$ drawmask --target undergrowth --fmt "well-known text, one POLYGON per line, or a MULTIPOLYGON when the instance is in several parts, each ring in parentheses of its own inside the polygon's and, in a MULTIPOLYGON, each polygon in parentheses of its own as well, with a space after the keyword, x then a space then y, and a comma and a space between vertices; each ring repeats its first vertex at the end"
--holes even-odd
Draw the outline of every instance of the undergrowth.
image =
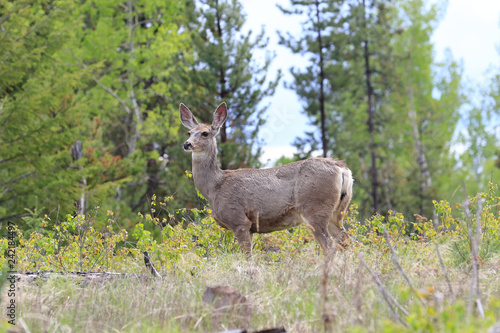
MULTIPOLYGON (((67 217, 61 221, 51 221, 47 216, 39 218, 41 227, 27 234, 17 229, 17 259, 19 272, 69 272, 82 271, 135 273, 134 277, 122 277, 107 281, 84 282, 83 278, 49 278, 23 284, 21 315, 30 327, 44 327, 38 331, 56 330, 67 327, 77 331, 100 330, 136 331, 139 326, 142 331, 197 332, 218 331, 237 327, 264 328, 284 326, 291 332, 347 331, 356 332, 432 332, 472 332, 486 330, 500 320, 500 214, 500 199, 496 185, 490 184, 488 192, 468 198, 466 202, 453 205, 445 201, 434 202, 437 219, 432 220, 418 215, 408 217, 389 211, 386 216, 376 215, 365 221, 359 221, 355 205, 350 207, 344 221, 352 240, 351 245, 346 251, 338 253, 332 258, 322 255, 308 225, 270 234, 254 236, 253 258, 247 262, 242 255, 232 233, 220 227, 210 216, 210 209, 175 212, 166 214, 170 198, 151 198, 151 213, 137 216, 136 224, 130 233, 120 226, 112 211, 107 211, 107 225, 101 230, 95 230, 93 215, 67 217), (231 285, 247 296, 251 309, 242 314, 227 313, 221 317, 214 315, 214 308, 200 301, 205 285, 231 285), (478 291, 471 294, 472 248, 475 243, 478 249, 478 291), (163 278, 154 280, 144 265, 143 251, 148 252, 152 261, 163 278)), ((1 239, 0 246, 4 252, 8 248, 7 239, 1 239)))

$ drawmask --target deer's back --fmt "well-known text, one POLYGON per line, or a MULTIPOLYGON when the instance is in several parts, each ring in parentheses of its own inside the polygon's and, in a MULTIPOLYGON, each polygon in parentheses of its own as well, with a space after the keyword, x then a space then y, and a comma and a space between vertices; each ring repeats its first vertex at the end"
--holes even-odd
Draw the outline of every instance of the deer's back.
MULTIPOLYGON (((343 168, 347 169, 345 162, 327 158, 314 158, 291 163, 280 167, 265 169, 242 169, 225 171, 213 202, 210 202, 216 218, 242 211, 254 224, 258 219, 260 226, 258 232, 265 232, 289 228, 302 222, 299 218, 301 206, 314 204, 315 201, 332 200, 339 190, 337 184, 343 168)), ((252 231, 256 232, 256 227, 252 227, 252 231)))

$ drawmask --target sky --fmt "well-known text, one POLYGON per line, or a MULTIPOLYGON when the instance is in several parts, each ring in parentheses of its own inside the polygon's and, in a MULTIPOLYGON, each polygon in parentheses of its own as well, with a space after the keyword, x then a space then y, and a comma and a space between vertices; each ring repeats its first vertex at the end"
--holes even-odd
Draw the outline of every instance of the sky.
MULTIPOLYGON (((301 112, 301 104, 296 94, 292 91, 284 87, 284 81, 291 82, 292 78, 289 71, 290 66, 303 67, 307 65, 307 57, 292 54, 289 50, 278 44, 277 30, 297 35, 301 34, 300 19, 282 14, 276 6, 277 3, 289 8, 289 0, 241 0, 247 15, 244 28, 250 29, 256 33, 264 27, 269 40, 267 51, 275 52, 276 56, 268 73, 269 78, 274 78, 280 68, 284 76, 274 95, 262 101, 262 105, 268 106, 266 112, 267 122, 260 132, 260 137, 265 140, 264 152, 262 160, 268 167, 278 158, 283 155, 292 156, 295 149, 291 144, 297 136, 303 136, 304 132, 315 129, 308 125, 308 120, 301 112)), ((446 12, 435 32, 433 38, 435 49, 435 57, 437 61, 444 58, 445 50, 450 49, 455 60, 461 61, 464 69, 464 79, 466 84, 477 86, 485 84, 486 78, 485 72, 493 66, 500 66, 500 4, 500 0, 449 0, 446 12)), ((255 57, 263 59, 264 54, 256 52, 255 57)))

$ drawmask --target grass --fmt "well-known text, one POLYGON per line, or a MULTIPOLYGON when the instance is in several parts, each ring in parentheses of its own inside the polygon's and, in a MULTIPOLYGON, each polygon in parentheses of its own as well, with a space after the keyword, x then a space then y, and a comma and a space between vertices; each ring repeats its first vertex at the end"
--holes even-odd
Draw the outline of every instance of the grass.
MULTIPOLYGON (((155 214, 141 215, 129 238, 128 232, 120 227, 112 212, 108 212, 108 224, 103 232, 96 230, 92 219, 84 216, 68 216, 65 220, 53 222, 46 218, 40 221, 40 228, 28 235, 18 231, 19 242, 16 251, 19 271, 109 271, 126 273, 91 278, 68 274, 47 274, 34 279, 22 275, 16 295, 17 321, 28 332, 216 332, 245 327, 249 332, 282 326, 290 332, 500 332, 500 201, 496 185, 490 184, 490 191, 468 198, 463 207, 443 201, 434 202, 439 224, 417 215, 415 223, 398 213, 389 212, 387 217, 376 215, 363 222, 358 221, 355 206, 351 206, 346 219, 353 242, 347 250, 324 256, 311 236, 310 228, 304 227, 254 237, 253 258, 244 260, 231 232, 224 231, 209 216, 209 209, 195 212, 195 224, 184 220, 174 226, 163 225, 155 214), (234 303, 219 308, 202 300, 206 288, 220 285, 233 287, 247 299, 245 304, 234 303), (162 278, 153 277, 144 265, 143 251, 147 251, 162 278), (150 230, 152 225, 161 235, 158 240, 150 230)), ((4 285, 0 307, 5 309, 9 300, 4 285)), ((6 251, 10 245, 6 238, 0 240, 0 249, 6 251)), ((0 330, 11 328, 6 321, 0 321, 0 330)), ((0 265, 7 263, 6 258, 0 258, 0 265)), ((6 281, 3 272, 0 281, 6 281)))
MULTIPOLYGON (((453 302, 436 254, 431 243, 412 242, 398 244, 398 260, 418 292, 413 293, 405 280, 396 268, 389 251, 363 246, 355 246, 329 260, 317 252, 315 244, 307 245, 300 255, 271 262, 259 253, 248 262, 239 254, 226 254, 200 262, 188 254, 168 270, 160 271, 163 277, 157 280, 147 273, 130 276, 91 280, 82 278, 56 277, 43 278, 28 282, 25 278, 20 284, 21 316, 31 332, 73 331, 136 332, 214 332, 238 328, 253 330, 284 326, 288 332, 322 332, 326 329, 336 332, 400 332, 408 331, 463 332, 487 331, 500 317, 500 279, 496 265, 500 263, 498 254, 480 267, 480 285, 485 317, 481 320, 475 310, 468 318, 467 309, 471 271, 469 266, 448 266, 452 287, 457 300, 453 302), (247 298, 248 306, 244 312, 235 307, 222 312, 201 301, 206 286, 229 285, 237 289, 247 298), (404 317, 407 327, 395 320, 369 272, 358 264, 361 251, 367 264, 374 272, 386 289, 410 314, 404 317)), ((450 244, 440 245, 446 263, 450 263, 450 244)))

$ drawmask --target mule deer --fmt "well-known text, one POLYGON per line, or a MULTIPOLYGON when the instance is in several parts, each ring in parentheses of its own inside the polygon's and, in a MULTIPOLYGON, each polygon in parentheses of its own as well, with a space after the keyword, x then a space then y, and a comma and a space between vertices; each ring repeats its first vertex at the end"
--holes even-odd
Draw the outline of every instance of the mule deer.
POLYGON ((267 233, 291 228, 305 222, 311 226, 315 238, 325 253, 334 245, 332 235, 340 246, 347 245, 349 238, 342 226, 342 219, 351 199, 353 181, 351 173, 344 162, 330 158, 312 158, 269 169, 251 169, 221 170, 217 163, 217 147, 216 136, 227 117, 227 107, 225 103, 219 105, 213 115, 213 121, 211 125, 199 123, 188 108, 180 103, 180 117, 183 125, 189 128, 189 138, 183 145, 185 151, 192 152, 192 170, 195 186, 208 201, 212 210, 212 216, 218 224, 225 228, 232 230, 243 251, 247 255, 251 254, 253 233, 267 233))

